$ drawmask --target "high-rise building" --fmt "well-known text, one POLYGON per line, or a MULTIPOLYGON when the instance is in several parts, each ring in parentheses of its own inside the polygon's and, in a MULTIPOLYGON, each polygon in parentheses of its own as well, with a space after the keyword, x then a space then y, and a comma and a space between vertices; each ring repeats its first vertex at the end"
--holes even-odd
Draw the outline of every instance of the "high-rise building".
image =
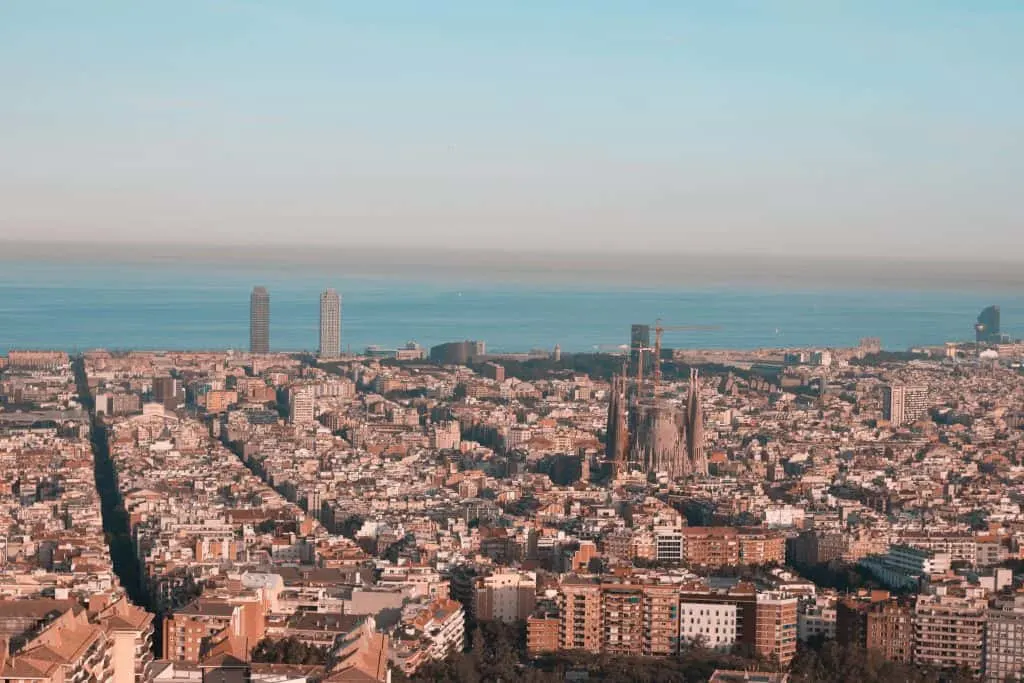
POLYGON ((265 287, 257 286, 252 291, 250 303, 250 352, 256 354, 266 354, 270 352, 270 338, 269 334, 270 312, 270 299, 269 294, 265 287))
POLYGON ((677 586, 662 584, 645 584, 643 594, 643 617, 644 633, 641 654, 645 656, 671 656, 679 653, 680 633, 679 593, 677 586))
POLYGON ((431 361, 448 365, 467 365, 482 356, 486 354, 486 346, 484 341, 450 342, 431 347, 429 356, 431 361))
POLYGON ((290 422, 296 425, 309 424, 315 421, 315 402, 312 387, 292 387, 289 391, 289 414, 290 422))
POLYGON ((966 669, 976 676, 982 670, 985 626, 988 609, 987 601, 982 596, 983 588, 968 588, 956 594, 943 586, 933 595, 917 595, 914 613, 915 644, 913 660, 918 663, 949 670, 966 669))
POLYGON ((595 578, 570 575, 563 579, 559 587, 560 619, 558 648, 566 650, 585 650, 597 653, 654 656, 671 656, 678 653, 680 640, 679 589, 675 585, 614 580, 602 581, 595 578))
POLYGON ((756 650, 758 654, 782 666, 787 666, 796 654, 797 634, 797 615, 798 599, 782 593, 758 593, 756 612, 756 650))
POLYGON ((886 591, 873 591, 871 595, 865 598, 846 597, 837 604, 836 615, 836 639, 839 643, 873 651, 889 661, 908 663, 912 660, 914 635, 913 620, 913 607, 909 602, 890 597, 886 591))
POLYGON ((602 651, 609 654, 627 656, 637 654, 642 651, 642 644, 644 632, 643 595, 643 586, 639 584, 612 584, 603 584, 601 589, 602 611, 601 617, 603 634, 602 651))
POLYGON ((642 374, 646 376, 648 368, 652 366, 652 361, 648 358, 646 360, 644 354, 651 354, 648 350, 651 346, 650 335, 650 326, 642 324, 634 324, 631 326, 630 347, 630 374, 635 377, 642 370, 642 374))
POLYGON ((897 384, 883 386, 883 417, 893 425, 897 426, 914 422, 927 414, 930 404, 930 400, 927 387, 897 384))
POLYGON ((319 356, 327 358, 334 358, 339 356, 341 351, 341 296, 333 289, 329 288, 320 295, 320 309, 319 356))
POLYGON ((1024 674, 1024 596, 1017 595, 996 598, 989 610, 986 634, 985 655, 985 680, 998 683, 1009 680, 1020 680, 1024 674))
POLYGON ((603 639, 601 585, 595 580, 573 577, 568 577, 561 582, 559 593, 560 611, 559 642, 560 650, 581 650, 596 653, 601 652, 603 639))
POLYGON ((552 610, 543 614, 529 617, 527 621, 527 652, 532 657, 547 653, 556 652, 559 648, 559 631, 561 620, 556 611, 552 610))
POLYGON ((1002 337, 1000 325, 1000 307, 993 305, 983 309, 978 316, 975 328, 977 342, 988 342, 997 343, 1002 341, 1002 337))
POLYGON ((499 621, 510 623, 525 619, 531 615, 536 604, 537 582, 535 573, 508 569, 477 579, 475 604, 476 618, 482 621, 499 621))

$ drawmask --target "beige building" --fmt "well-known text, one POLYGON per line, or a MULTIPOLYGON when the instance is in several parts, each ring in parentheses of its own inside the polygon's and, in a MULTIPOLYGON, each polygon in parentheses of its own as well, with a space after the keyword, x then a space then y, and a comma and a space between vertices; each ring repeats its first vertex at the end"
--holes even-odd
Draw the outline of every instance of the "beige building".
POLYGON ((152 615, 130 604, 123 597, 107 606, 103 604, 109 596, 97 596, 92 611, 88 611, 72 600, 33 599, 0 603, 0 680, 4 683, 83 683, 90 681, 105 683, 133 683, 137 680, 149 680, 151 663, 152 615), (19 644, 12 654, 10 643, 16 640, 19 644))
POLYGON ((559 631, 559 647, 564 650, 584 650, 596 653, 602 650, 602 610, 601 587, 597 581, 575 577, 568 577, 562 581, 559 592, 561 623, 559 631))
POLYGON ((981 673, 985 626, 988 606, 981 589, 956 589, 938 586, 934 595, 919 595, 916 601, 914 615, 915 644, 914 649, 914 661, 944 669, 966 668, 976 675, 981 673))
POLYGON ((783 666, 788 665, 795 655, 797 640, 797 615, 798 599, 782 593, 773 592, 757 594, 756 641, 757 653, 783 666))
POLYGON ((494 620, 510 623, 525 619, 533 612, 536 601, 537 582, 535 573, 508 570, 477 579, 476 614, 478 620, 494 620))

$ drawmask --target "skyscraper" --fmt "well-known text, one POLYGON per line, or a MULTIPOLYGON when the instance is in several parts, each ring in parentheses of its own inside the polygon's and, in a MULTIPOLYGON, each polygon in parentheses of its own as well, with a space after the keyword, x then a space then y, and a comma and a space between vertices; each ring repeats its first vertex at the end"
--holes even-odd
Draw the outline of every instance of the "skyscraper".
POLYGON ((1002 340, 1000 317, 1000 307, 992 305, 987 307, 980 312, 975 327, 977 342, 987 342, 996 343, 1002 340))
POLYGON ((341 347, 341 297, 334 289, 330 288, 321 293, 320 299, 320 318, 319 355, 323 357, 332 358, 340 355, 341 347))
POLYGON ((646 375, 648 367, 652 366, 653 361, 644 359, 644 354, 648 353, 651 346, 650 335, 650 326, 643 324, 634 324, 631 326, 630 349, 630 374, 635 377, 639 373, 646 375), (640 366, 642 361, 643 367, 640 366))
POLYGON ((883 385, 883 418, 889 421, 893 426, 897 426, 914 422, 928 413, 930 405, 930 399, 927 388, 923 386, 911 386, 898 384, 883 385))
POLYGON ((250 306, 250 353, 265 354, 270 352, 269 330, 270 314, 270 299, 269 294, 265 287, 257 286, 252 290, 250 306))

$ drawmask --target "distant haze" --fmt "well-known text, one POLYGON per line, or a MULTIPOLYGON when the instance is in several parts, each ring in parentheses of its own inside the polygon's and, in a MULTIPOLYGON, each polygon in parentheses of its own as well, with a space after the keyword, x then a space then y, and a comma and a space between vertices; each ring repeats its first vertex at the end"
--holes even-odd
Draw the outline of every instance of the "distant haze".
MULTIPOLYGON (((642 276, 690 277, 709 266, 692 262, 694 253, 740 253, 756 269, 756 255, 938 261, 1019 260, 1024 246, 1024 49, 1024 3, 1014 0, 975 2, 583 2, 378 1, 180 0, 175 2, 10 0, 0 6, 0 240, 193 245, 286 245, 317 252, 323 247, 418 247, 609 253, 619 250, 674 255, 661 267, 637 266, 642 276)), ((932 271, 969 280, 953 268, 932 271)), ((442 256, 419 265, 441 267, 442 256)))
POLYGON ((873 258, 786 256, 776 254, 696 252, 625 253, 470 249, 335 247, 220 245, 119 244, 60 242, 0 242, 0 268, 5 261, 21 263, 148 266, 155 268, 192 268, 200 280, 205 267, 213 280, 217 271, 228 270, 275 277, 294 273, 355 278, 395 278, 407 281, 439 280, 473 282, 577 285, 622 288, 729 286, 765 285, 777 288, 811 291, 821 288, 963 290, 994 293, 1019 291, 1024 285, 1024 272, 1019 263, 996 256, 991 261, 902 259, 883 254, 873 258))

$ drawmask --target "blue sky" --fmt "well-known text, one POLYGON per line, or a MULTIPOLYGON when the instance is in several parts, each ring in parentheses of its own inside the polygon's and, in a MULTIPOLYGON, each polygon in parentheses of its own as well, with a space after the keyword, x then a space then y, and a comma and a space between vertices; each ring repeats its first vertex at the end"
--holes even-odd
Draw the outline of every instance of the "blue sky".
POLYGON ((465 246, 866 254, 949 257, 1018 254, 1024 245, 1024 210, 1019 199, 1024 166, 1024 6, 1018 2, 599 2, 398 2, 179 0, 173 2, 6 0, 0 12, 0 238, 154 241, 465 246))

